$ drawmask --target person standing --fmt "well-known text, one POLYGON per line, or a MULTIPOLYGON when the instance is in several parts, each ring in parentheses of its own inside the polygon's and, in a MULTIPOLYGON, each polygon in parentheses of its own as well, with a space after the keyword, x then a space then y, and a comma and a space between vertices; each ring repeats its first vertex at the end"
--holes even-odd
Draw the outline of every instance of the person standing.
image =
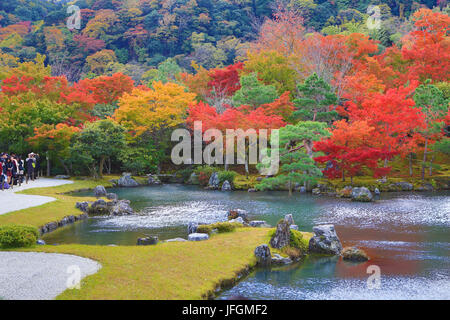
POLYGON ((33 180, 34 180, 34 165, 35 167, 33 156, 32 154, 29 154, 26 160, 26 182, 27 184, 30 179, 33 180))

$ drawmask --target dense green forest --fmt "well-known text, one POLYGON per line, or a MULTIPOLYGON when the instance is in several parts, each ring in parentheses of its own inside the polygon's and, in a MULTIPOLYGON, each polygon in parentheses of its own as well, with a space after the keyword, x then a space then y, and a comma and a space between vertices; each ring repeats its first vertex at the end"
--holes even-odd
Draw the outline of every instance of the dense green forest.
MULTIPOLYGON (((33 0, 12 0, 0 2, 0 50, 16 57, 22 62, 33 60, 38 53, 46 56, 46 63, 52 66, 53 76, 64 75, 71 81, 119 72, 130 75, 137 84, 143 79, 145 73, 170 57, 174 57, 179 66, 192 72, 192 62, 208 69, 228 65, 245 55, 249 42, 254 41, 264 20, 271 17, 279 2, 267 0, 101 0, 55 1, 33 0), (74 13, 68 13, 67 9, 72 4, 80 8, 81 20, 80 29, 69 30, 65 22, 74 13)), ((326 34, 357 32, 367 33, 366 22, 369 5, 380 5, 383 22, 383 28, 372 33, 371 37, 387 47, 399 41, 411 28, 408 18, 415 11, 424 6, 431 8, 438 6, 446 7, 446 0, 371 0, 281 0, 285 6, 300 13, 309 32, 320 31, 326 34)))

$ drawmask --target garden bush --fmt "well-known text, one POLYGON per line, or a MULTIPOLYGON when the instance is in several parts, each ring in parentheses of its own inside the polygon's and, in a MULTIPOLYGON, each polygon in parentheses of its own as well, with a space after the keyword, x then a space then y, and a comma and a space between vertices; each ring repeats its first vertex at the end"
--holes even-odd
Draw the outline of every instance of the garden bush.
POLYGON ((22 225, 7 225, 0 227, 0 247, 5 248, 9 248, 28 247, 34 245, 38 239, 39 233, 37 228, 32 226, 22 225))
POLYGON ((222 183, 227 180, 229 182, 232 184, 233 183, 235 178, 237 175, 237 173, 233 171, 220 171, 219 173, 218 171, 218 176, 220 183, 222 183))

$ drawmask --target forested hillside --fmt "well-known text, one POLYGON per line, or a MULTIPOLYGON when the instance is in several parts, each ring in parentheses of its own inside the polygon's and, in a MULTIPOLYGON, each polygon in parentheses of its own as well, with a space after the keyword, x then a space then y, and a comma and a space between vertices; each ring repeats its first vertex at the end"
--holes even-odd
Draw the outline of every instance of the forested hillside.
POLYGON ((12 0, 0 2, 0 50, 17 58, 22 62, 34 59, 38 53, 46 56, 46 63, 52 66, 53 76, 64 75, 71 81, 119 72, 129 75, 138 83, 143 79, 149 81, 143 74, 172 56, 181 68, 192 71, 192 62, 207 69, 232 64, 236 59, 245 56, 249 43, 255 39, 264 20, 271 17, 280 3, 296 11, 303 17, 307 32, 319 31, 328 34, 359 32, 370 35, 374 40, 380 40, 380 44, 386 47, 399 42, 403 35, 410 31, 412 25, 408 20, 412 12, 424 6, 445 8, 447 0, 380 0, 376 1, 362 0, 282 0, 278 2, 267 0, 82 0, 75 1, 12 0), (370 31, 366 26, 368 5, 380 5, 382 18, 385 22, 380 30, 370 31), (67 13, 68 5, 77 5, 81 10, 81 24, 79 29, 68 30, 65 22, 73 13, 67 13))

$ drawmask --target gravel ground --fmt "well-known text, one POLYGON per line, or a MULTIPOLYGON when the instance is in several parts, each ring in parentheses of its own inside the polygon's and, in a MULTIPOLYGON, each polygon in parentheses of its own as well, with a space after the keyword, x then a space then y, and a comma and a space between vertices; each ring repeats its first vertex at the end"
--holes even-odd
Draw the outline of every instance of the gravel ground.
POLYGON ((15 186, 14 189, 11 189, 0 191, 0 203, 2 204, 0 207, 0 215, 10 212, 40 205, 56 200, 55 198, 51 197, 31 195, 16 194, 15 192, 20 191, 27 189, 33 188, 48 187, 57 186, 65 184, 73 183, 73 181, 67 180, 56 179, 46 178, 40 178, 34 181, 31 181, 27 184, 22 184, 22 187, 15 186))
POLYGON ((66 286, 74 283, 71 279, 75 278, 77 267, 80 272, 80 279, 95 273, 101 268, 100 264, 92 260, 72 255, 48 253, 24 252, 0 252, 0 299, 11 300, 48 300, 53 299, 68 288, 66 286))

